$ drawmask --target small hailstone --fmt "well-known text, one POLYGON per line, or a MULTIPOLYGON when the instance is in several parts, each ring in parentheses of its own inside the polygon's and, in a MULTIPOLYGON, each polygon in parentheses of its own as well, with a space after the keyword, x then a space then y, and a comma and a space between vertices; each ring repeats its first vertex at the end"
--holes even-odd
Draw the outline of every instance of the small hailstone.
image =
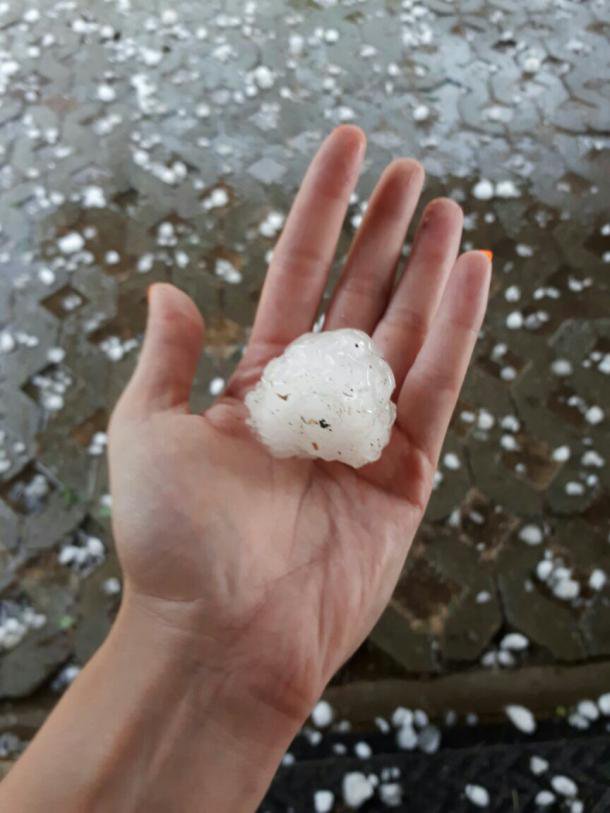
POLYGON ((107 434, 104 432, 96 432, 92 437, 88 449, 88 453, 93 456, 98 456, 104 454, 107 443, 107 434))
POLYGON ((103 557, 105 550, 103 543, 99 538, 91 536, 87 538, 86 543, 86 547, 87 553, 91 556, 96 558, 103 557))
POLYGON ((556 797, 551 791, 543 790, 538 792, 535 798, 535 804, 539 807, 548 807, 552 805, 555 801, 556 797))
POLYGON ((481 665, 487 668, 498 665, 498 653, 493 649, 488 652, 484 652, 481 656, 481 665))
POLYGON ((610 375, 610 353, 606 353, 601 360, 598 365, 597 369, 602 373, 606 375, 610 375))
POLYGON ((490 200, 494 194, 494 185, 488 179, 481 179, 474 187, 472 191, 473 196, 480 200, 490 200))
POLYGON ((352 121, 355 117, 355 113, 353 109, 347 106, 339 106, 336 111, 338 119, 343 122, 348 121, 352 121))
POLYGON ((562 564, 560 559, 556 564, 554 568, 554 576, 555 580, 562 580, 571 578, 572 574, 572 570, 562 564))
POLYGON ((73 664, 65 665, 52 682, 51 687, 54 691, 61 691, 73 682, 81 671, 81 667, 73 664))
POLYGON ((208 209, 221 208, 227 205, 229 201, 229 196, 226 190, 222 187, 217 187, 211 191, 210 195, 203 201, 204 208, 208 209))
POLYGON ((533 55, 529 55, 525 60, 523 64, 523 71, 528 74, 534 74, 538 72, 542 64, 541 58, 533 55))
POLYGON ((374 787, 370 779, 360 772, 352 772, 344 775, 342 788, 344 801, 348 807, 354 808, 358 808, 374 795, 374 787))
POLYGON ((6 330, 0 332, 0 353, 8 354, 14 350, 16 346, 16 341, 14 337, 11 333, 6 330))
POLYGON ((66 354, 64 349, 60 347, 51 347, 47 352, 47 359, 50 363, 55 364, 61 363, 64 359, 66 354))
POLYGON ((565 486, 565 491, 568 496, 581 496, 584 492, 584 487, 581 482, 573 481, 569 481, 565 486))
POLYGON ((332 809, 334 802, 334 795, 331 791, 325 790, 319 790, 314 793, 314 810, 318 813, 329 813, 332 809))
POLYGON ((416 709, 413 714, 413 720, 416 726, 420 728, 428 725, 429 719, 427 713, 421 709, 416 709))
POLYGON ((184 268, 189 265, 190 261, 190 257, 186 252, 182 251, 176 251, 174 256, 176 263, 179 268, 184 268))
POLYGON ((57 244, 61 252, 65 254, 71 254, 80 251, 84 246, 85 242, 82 236, 77 232, 71 232, 59 238, 59 239, 57 244))
POLYGON ((210 382, 209 387, 209 391, 211 395, 215 397, 221 394, 225 386, 225 380, 221 377, 214 377, 210 382))
POLYGON ((506 434, 502 436, 500 440, 500 444, 502 448, 508 451, 517 451, 520 447, 518 442, 513 435, 506 434))
POLYGON ((137 265, 137 269, 139 273, 148 273, 152 269, 154 262, 154 255, 149 253, 148 253, 141 256, 138 260, 137 265))
POLYGON ((257 386, 246 395, 246 405, 251 413, 248 422, 276 457, 318 457, 328 460, 339 460, 356 468, 378 459, 389 439, 396 412, 391 396, 395 385, 394 375, 368 335, 352 328, 304 334, 288 346, 282 355, 274 359, 267 365, 257 386))
POLYGON ((519 539, 529 545, 534 546, 543 542, 543 533, 539 526, 532 524, 527 524, 521 528, 519 535, 519 539))
POLYGON ((388 807, 399 807, 402 801, 402 788, 400 784, 395 782, 391 783, 386 782, 379 785, 379 796, 382 802, 388 807))
POLYGON ((239 284, 242 280, 242 274, 231 262, 223 258, 216 259, 215 270, 216 275, 229 284, 239 284))
POLYGON ((483 808, 488 807, 490 799, 488 790, 482 786, 474 784, 467 784, 464 789, 464 792, 468 800, 477 807, 483 808))
POLYGON ((391 728, 388 722, 384 718, 380 717, 375 717, 375 723, 377 727, 381 732, 386 734, 390 732, 391 728))
POLYGON ((497 660, 499 665, 506 667, 511 667, 515 666, 515 659, 511 652, 507 650, 502 650, 497 653, 497 660))
POLYGON ((519 311, 512 311, 506 318, 506 325, 508 329, 515 330, 521 328, 523 324, 523 314, 519 311))
POLYGON ((281 212, 275 211, 271 211, 259 226, 259 233, 263 236, 269 238, 275 237, 282 227, 284 223, 284 216, 281 212))
POLYGON ((581 463, 585 466, 603 468, 605 463, 605 459, 594 450, 589 450, 583 454, 581 463))
POLYGON ((100 101, 105 102, 109 102, 113 101, 116 97, 116 93, 113 87, 107 84, 100 84, 97 89, 97 97, 100 101))
POLYGON ((76 310, 82 303, 82 298, 77 294, 69 294, 61 299, 61 305, 65 311, 70 312, 76 310))
POLYGON ((528 648, 529 644, 528 638, 520 633, 509 633, 503 637, 500 643, 500 648, 505 650, 514 651, 522 651, 528 648))
POLYGON ((459 458, 455 453, 448 453, 444 455, 443 462, 445 467, 451 470, 458 470, 461 466, 459 458))
POLYGON ((372 755, 372 750, 368 743, 362 741, 358 741, 354 747, 354 751, 357 756, 362 759, 369 759, 372 755))
POLYGON ((610 692, 608 692, 603 694, 598 698, 597 703, 601 713, 605 716, 610 716, 610 692))
POLYGON ((598 568, 593 570, 589 578, 589 586, 592 590, 597 591, 601 590, 606 585, 607 579, 606 573, 602 570, 598 568))
POLYGON ((553 374, 559 377, 568 376, 573 372, 573 368, 571 362, 566 359, 557 359, 552 362, 551 366, 551 370, 553 374))
POLYGON ((485 431, 489 430, 493 427, 495 423, 495 419, 493 415, 485 409, 481 409, 478 416, 477 423, 478 428, 485 431))
POLYGON ((441 733, 438 727, 434 725, 428 725, 423 728, 418 737, 418 746, 421 751, 428 754, 432 754, 437 752, 441 743, 441 733))
POLYGON ((480 591, 475 598, 475 602, 478 604, 483 604, 488 603, 491 599, 491 593, 488 591, 480 591))
POLYGON ((64 400, 62 396, 57 393, 48 392, 42 394, 42 405, 47 411, 52 412, 60 411, 64 405, 64 400))
POLYGON ((533 755, 530 759, 529 766, 531 772, 535 775, 539 775, 543 773, 548 769, 549 765, 548 761, 543 758, 536 755, 533 755))
POLYGON ((169 8, 171 9, 164 9, 162 13, 160 18, 162 23, 169 26, 177 23, 178 19, 178 14, 175 9, 169 8))
POLYGON ((587 410, 585 414, 585 420, 592 425, 596 425, 602 422, 605 416, 603 410, 598 406, 595 405, 590 407, 587 410))
POLYGON ((121 584, 118 578, 114 577, 110 577, 103 582, 102 587, 103 592, 107 595, 118 595, 121 591, 121 584))
POLYGON ((504 180, 497 183, 495 187, 495 193, 497 197, 504 198, 516 198, 520 197, 520 193, 514 182, 510 180, 504 180))
POLYGON ((577 712, 588 720, 594 721, 598 719, 600 715, 597 705, 591 700, 581 700, 577 705, 577 712))
POLYGON ((520 705, 513 704, 505 707, 505 712, 510 721, 516 728, 524 733, 529 734, 533 733, 537 727, 535 718, 531 711, 525 707, 520 705))
POLYGON ((396 741, 399 748, 406 750, 412 750, 417 746, 418 740, 418 736, 411 723, 404 723, 398 731, 396 737, 396 741))
POLYGON ((409 709, 400 706, 395 709, 392 715, 391 722, 396 727, 400 727, 406 724, 412 725, 413 721, 413 712, 409 709))
POLYGON ((574 712, 568 716, 567 721, 570 726, 579 730, 584 730, 588 729, 590 725, 590 721, 585 717, 578 713, 574 712))
POLYGON ((311 746, 317 746, 322 740, 322 734, 320 731, 304 728, 303 733, 306 738, 309 742, 311 746))
POLYGON ((273 86, 275 79, 273 72, 267 67, 263 65, 259 65, 253 72, 253 77, 257 85, 262 89, 268 89, 273 86))
POLYGON ((513 415, 507 415, 502 418, 501 424, 502 428, 510 432, 515 432, 519 431, 521 425, 517 417, 513 415))
POLYGON ((574 781, 565 775, 557 775, 552 778, 550 783, 554 791, 562 796, 571 797, 575 797, 578 791, 578 787, 574 781))
POLYGON ((88 186, 83 189, 82 200, 83 205, 87 208, 102 208, 107 205, 104 190, 98 186, 88 186))
POLYGON ((580 586, 578 582, 570 578, 565 578, 557 581, 552 587, 552 591, 556 598, 563 600, 571 600, 577 598, 580 593, 580 586))
POLYGON ((558 447, 553 451, 552 456, 553 460, 557 462, 565 462, 570 459, 571 451, 569 446, 564 445, 558 447))
POLYGON ((53 285, 56 279, 55 273, 49 268, 41 268, 38 273, 38 278, 43 285, 49 286, 53 285))
POLYGON ((429 108, 425 105, 419 105, 414 109, 413 114, 413 119, 417 122, 421 122, 426 120, 429 118, 430 112, 429 108))
POLYGON ((325 727, 330 725, 333 719, 333 710, 330 704, 326 700, 321 700, 315 706, 311 714, 312 722, 318 727, 325 727))

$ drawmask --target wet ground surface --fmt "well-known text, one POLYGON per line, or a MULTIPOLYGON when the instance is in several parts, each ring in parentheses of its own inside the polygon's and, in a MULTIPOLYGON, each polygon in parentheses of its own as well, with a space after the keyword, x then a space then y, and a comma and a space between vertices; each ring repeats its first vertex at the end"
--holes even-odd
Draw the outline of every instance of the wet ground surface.
POLYGON ((104 449, 108 413, 133 368, 144 325, 146 289, 155 280, 170 280, 191 294, 208 320, 208 345, 198 373, 194 407, 205 406, 235 364, 248 332, 269 255, 305 166, 323 135, 336 123, 354 120, 368 132, 369 148, 363 178, 345 225, 339 258, 344 254, 374 180, 392 156, 408 154, 422 160, 428 172, 427 197, 446 193, 462 203, 466 216, 464 247, 493 248, 495 273, 489 314, 447 443, 430 509, 394 599, 370 640, 337 679, 342 684, 367 678, 451 675, 478 668, 482 687, 500 670, 601 662, 610 655, 610 512, 609 486, 610 322, 608 292, 610 241, 607 190, 609 115, 603 99, 610 11, 606 3, 532 0, 526 4, 477 0, 388 3, 348 2, 151 3, 141 0, 42 3, 0 2, 0 543, 2 602, 0 606, 0 698, 9 699, 4 718, 34 729, 76 667, 83 664, 103 639, 120 597, 119 572, 112 544, 104 449))

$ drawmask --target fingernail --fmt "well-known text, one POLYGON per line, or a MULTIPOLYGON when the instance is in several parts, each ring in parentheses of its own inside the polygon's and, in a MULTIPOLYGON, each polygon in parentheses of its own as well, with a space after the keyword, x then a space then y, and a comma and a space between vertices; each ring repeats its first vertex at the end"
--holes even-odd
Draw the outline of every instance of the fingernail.
POLYGON ((484 254, 489 260, 491 263, 493 260, 493 252, 490 250, 482 250, 481 248, 480 252, 484 254))
POLYGON ((146 293, 147 301, 147 303, 150 307, 151 295, 152 291, 155 286, 155 283, 153 283, 148 286, 146 293))

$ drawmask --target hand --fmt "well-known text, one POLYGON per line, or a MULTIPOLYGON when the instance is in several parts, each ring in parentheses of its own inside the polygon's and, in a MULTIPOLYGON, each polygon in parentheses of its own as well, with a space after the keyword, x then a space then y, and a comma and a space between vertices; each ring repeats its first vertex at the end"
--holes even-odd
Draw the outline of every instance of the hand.
POLYGON ((485 311, 491 263, 482 252, 468 252, 457 259, 463 225, 461 208, 449 199, 433 200, 421 218, 406 270, 395 286, 395 273, 407 230, 423 185, 424 171, 415 160, 397 159, 385 169, 373 194, 327 310, 325 328, 356 327, 370 333, 395 372, 398 415, 390 442, 378 462, 356 470, 339 463, 307 459, 274 459, 247 428, 244 394, 254 385, 267 361, 313 325, 365 147, 363 131, 346 125, 331 132, 310 165, 273 254, 248 347, 223 396, 203 415, 189 412, 190 391, 205 330, 198 309, 186 295, 170 285, 157 284, 150 290, 149 316, 144 345, 137 368, 111 419, 110 456, 114 532, 125 579, 125 606, 189 644, 205 666, 231 687, 300 724, 334 672, 365 638, 388 602, 427 504, 439 453, 485 311))
POLYGON ((447 199, 432 202, 422 217, 406 272, 394 287, 394 272, 423 181, 423 170, 415 161, 395 160, 381 175, 327 311, 326 328, 355 326, 370 333, 395 371, 398 415, 391 439, 380 460, 358 470, 318 460, 274 460, 246 426, 243 398, 271 357, 312 326, 365 147, 361 130, 344 125, 329 135, 309 168, 273 255, 249 344, 225 394, 203 415, 190 414, 188 402, 204 333, 201 316, 189 298, 168 284, 152 287, 144 346, 135 373, 111 416, 110 461, 114 530, 125 581, 123 603, 108 637, 71 686, 0 788, 1 809, 47 811, 213 810, 217 813, 250 813, 258 807, 282 755, 334 671, 365 638, 390 597, 427 502, 439 453, 484 313, 491 263, 481 251, 457 256, 463 219, 459 207, 447 199))

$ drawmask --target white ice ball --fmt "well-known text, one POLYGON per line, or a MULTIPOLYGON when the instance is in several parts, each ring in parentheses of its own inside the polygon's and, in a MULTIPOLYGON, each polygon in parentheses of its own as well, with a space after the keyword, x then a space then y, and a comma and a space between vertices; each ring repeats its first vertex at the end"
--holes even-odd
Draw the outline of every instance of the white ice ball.
POLYGON ((378 459, 389 440, 397 409, 390 399, 395 386, 394 374, 368 335, 357 329, 338 329, 303 335, 290 344, 281 355, 268 363, 257 386, 247 394, 245 401, 250 414, 248 422, 275 457, 309 457, 340 461, 357 468, 378 459))

